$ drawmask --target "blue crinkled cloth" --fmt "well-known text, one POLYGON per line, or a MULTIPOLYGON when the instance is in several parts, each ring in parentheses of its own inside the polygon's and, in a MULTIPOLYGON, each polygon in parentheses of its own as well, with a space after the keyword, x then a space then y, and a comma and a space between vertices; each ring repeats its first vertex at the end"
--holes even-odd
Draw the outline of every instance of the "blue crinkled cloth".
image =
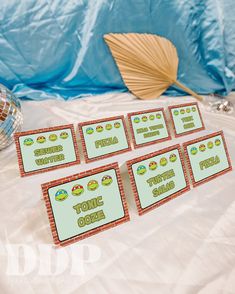
MULTIPOLYGON (((191 1, 183 0, 61 0, 1 0, 0 8, 0 82, 12 89, 19 97, 36 100, 54 98, 74 99, 85 95, 102 93, 110 91, 127 91, 109 51, 103 40, 103 34, 111 32, 134 32, 159 34, 168 38, 176 45, 180 61, 178 76, 180 81, 199 93, 203 94, 215 92, 225 95, 235 87, 235 5, 234 0, 197 0, 191 1)), ((165 94, 174 95, 183 93, 172 87, 165 94)))

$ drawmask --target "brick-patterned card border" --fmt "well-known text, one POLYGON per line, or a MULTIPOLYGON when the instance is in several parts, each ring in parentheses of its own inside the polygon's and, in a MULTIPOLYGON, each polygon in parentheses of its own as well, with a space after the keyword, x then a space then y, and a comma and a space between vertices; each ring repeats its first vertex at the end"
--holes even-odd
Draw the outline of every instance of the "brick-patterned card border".
POLYGON ((190 184, 188 179, 181 149, 179 144, 177 144, 160 150, 155 152, 150 153, 133 159, 126 162, 130 179, 132 188, 134 192, 134 196, 137 207, 138 213, 140 215, 142 215, 154 209, 171 200, 190 190, 190 184), (170 151, 176 149, 178 149, 179 154, 182 165, 184 175, 186 183, 186 187, 175 193, 145 208, 141 208, 141 205, 137 188, 132 170, 132 165, 141 161, 149 159, 158 155, 163 154, 170 151))
POLYGON ((190 102, 192 103, 181 104, 168 106, 168 111, 169 111, 172 124, 173 128, 174 134, 176 138, 179 137, 190 134, 201 131, 201 130, 205 130, 205 127, 204 122, 202 118, 201 112, 199 106, 197 102, 190 102), (202 122, 202 126, 203 127, 199 128, 178 134, 177 134, 173 117, 171 110, 175 108, 184 107, 186 106, 195 106, 197 107, 201 122, 202 122))
POLYGON ((85 162, 87 163, 102 159, 110 157, 116 155, 133 150, 131 148, 131 147, 129 138, 126 125, 125 120, 123 115, 119 116, 117 116, 88 121, 84 122, 78 124, 78 128, 81 139, 83 152, 84 154, 85 162), (87 125, 101 123, 111 121, 117 119, 121 119, 122 121, 126 137, 128 146, 126 149, 124 149, 114 152, 106 154, 92 158, 89 158, 88 155, 85 140, 83 133, 82 128, 83 127, 87 125))
POLYGON ((33 130, 15 133, 14 136, 15 142, 18 161, 20 173, 21 177, 42 173, 53 170, 74 165, 80 163, 80 160, 78 148, 75 132, 73 124, 67 124, 69 125, 64 125, 52 127, 33 130), (56 166, 45 168, 43 168, 39 170, 27 172, 24 171, 23 160, 21 152, 20 144, 19 139, 21 136, 30 135, 40 134, 41 133, 55 131, 59 130, 68 129, 68 128, 71 130, 74 147, 75 152, 76 156, 76 160, 72 162, 61 164, 56 165, 56 166))
POLYGON ((184 151, 186 158, 186 160, 192 182, 193 187, 195 187, 202 184, 207 182, 215 178, 232 170, 231 160, 229 155, 223 132, 224 131, 219 131, 208 135, 197 138, 184 143, 183 144, 184 151), (189 157, 187 149, 187 146, 207 139, 212 138, 219 135, 221 135, 223 142, 225 151, 228 161, 229 167, 215 174, 208 177, 197 182, 195 180, 193 174, 193 172, 189 157))
POLYGON ((128 121, 130 128, 133 144, 135 149, 145 146, 151 145, 157 143, 163 142, 172 139, 170 134, 169 127, 168 123, 166 119, 166 116, 164 108, 154 108, 156 109, 151 109, 142 111, 132 112, 127 114, 128 121), (165 122, 166 128, 167 129, 168 137, 160 139, 157 139, 149 142, 138 144, 136 143, 133 126, 131 121, 131 117, 135 115, 141 115, 146 113, 155 112, 159 112, 157 111, 162 111, 165 122))
POLYGON ((53 239, 55 245, 60 246, 66 246, 73 243, 96 234, 107 229, 114 227, 130 220, 127 203, 125 197, 124 190, 121 178, 120 170, 117 162, 110 164, 76 174, 66 177, 51 181, 52 182, 45 183, 41 185, 49 221, 53 239), (119 219, 90 230, 79 235, 70 238, 64 241, 60 241, 58 235, 54 216, 48 192, 48 189, 63 184, 79 179, 99 173, 106 171, 112 169, 114 169, 116 173, 120 194, 121 199, 124 211, 124 216, 119 219))

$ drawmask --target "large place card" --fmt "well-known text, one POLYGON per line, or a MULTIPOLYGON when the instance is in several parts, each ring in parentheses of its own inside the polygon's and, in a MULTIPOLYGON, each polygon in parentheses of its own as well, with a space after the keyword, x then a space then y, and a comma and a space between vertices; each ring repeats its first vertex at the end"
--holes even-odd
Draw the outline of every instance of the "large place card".
POLYGON ((226 145, 225 139, 222 131, 214 133, 192 140, 183 144, 192 181, 194 187, 200 184, 208 181, 232 169, 230 158, 228 152, 226 145))
POLYGON ((90 236, 106 229, 113 227, 129 220, 128 208, 125 199, 124 192, 121 180, 120 171, 116 162, 112 164, 101 167, 47 183, 42 185, 43 193, 49 219, 54 242, 57 245, 64 246, 90 236))
POLYGON ((125 123, 124 116, 116 116, 118 117, 113 117, 102 119, 81 123, 78 125, 85 157, 85 161, 88 162, 108 157, 131 150, 130 144, 125 123))
POLYGON ((189 103, 187 104, 176 105, 170 106, 168 107, 173 124, 173 128, 175 133, 175 137, 177 137, 195 132, 205 129, 205 128, 200 111, 199 107, 197 103, 189 103))
POLYGON ((139 215, 140 215, 168 201, 173 198, 178 196, 190 189, 189 183, 186 174, 185 168, 180 149, 180 145, 176 145, 133 159, 127 162, 128 171, 130 175, 131 183, 134 193, 139 215))
POLYGON ((134 146, 136 148, 160 142, 171 139, 166 121, 164 110, 165 109, 161 108, 157 109, 152 109, 139 112, 128 113, 128 119, 131 130, 134 146))
POLYGON ((19 165, 20 173, 22 177, 55 169, 80 163, 75 133, 73 125, 64 125, 55 127, 41 129, 23 132, 15 133, 15 139, 16 147, 19 165))

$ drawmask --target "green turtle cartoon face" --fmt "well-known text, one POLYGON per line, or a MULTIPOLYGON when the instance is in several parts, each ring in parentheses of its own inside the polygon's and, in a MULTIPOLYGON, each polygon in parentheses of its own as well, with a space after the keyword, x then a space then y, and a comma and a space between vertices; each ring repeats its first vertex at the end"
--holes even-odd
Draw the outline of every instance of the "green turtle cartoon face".
POLYGON ((203 144, 202 144, 199 146, 199 150, 202 152, 204 152, 206 150, 206 146, 203 144))
POLYGON ((47 139, 43 136, 39 136, 37 139, 37 143, 40 143, 41 144, 45 142, 46 140, 47 139))
POLYGON ((90 134, 88 135, 93 134, 94 130, 92 127, 88 127, 86 130, 86 134, 90 134))
POLYGON ((178 110, 174 110, 173 114, 176 116, 179 115, 179 111, 178 110))
POLYGON ((56 134, 52 134, 49 136, 49 140, 52 141, 56 141, 57 139, 57 135, 56 134))
POLYGON ((192 108, 192 112, 196 112, 196 107, 193 106, 192 108))
POLYGON ((140 165, 137 169, 137 173, 138 175, 142 175, 146 173, 146 171, 147 171, 145 166, 144 165, 140 165))
POLYGON ((60 134, 60 138, 63 139, 67 139, 68 137, 68 133, 67 132, 63 132, 60 134))
POLYGON ((218 139, 215 140, 215 145, 218 146, 221 144, 221 141, 218 139))
POLYGON ((152 160, 149 164, 149 169, 151 170, 155 170, 157 167, 157 162, 153 161, 152 160))
POLYGON ((183 109, 181 109, 180 112, 180 114, 185 114, 185 110, 183 109))
POLYGON ((107 175, 105 176, 103 176, 101 183, 102 181, 102 185, 107 186, 109 186, 113 181, 111 176, 107 175))
POLYGON ((67 197, 68 199, 68 194, 66 190, 61 189, 57 191, 55 195, 55 200, 58 201, 64 201, 67 197))
POLYGON ((154 120, 155 118, 153 114, 152 113, 149 117, 150 120, 154 120))
POLYGON ((26 146, 30 146, 34 143, 33 139, 29 138, 26 138, 24 141, 24 145, 26 146))
POLYGON ((210 141, 207 143, 207 147, 210 149, 212 149, 214 145, 212 141, 210 141))
POLYGON ((157 113, 156 116, 157 119, 160 119, 161 118, 161 114, 159 113, 157 113))
POLYGON ((112 129, 112 125, 110 124, 108 124, 105 126, 106 130, 111 130, 112 129))
POLYGON ((190 111, 190 108, 186 108, 186 113, 190 113, 191 109, 190 111))
POLYGON ((133 123, 139 123, 140 122, 140 118, 139 117, 135 117, 133 121, 135 122, 133 123))
POLYGON ((198 151, 196 147, 192 147, 190 151, 190 152, 192 155, 196 155, 198 151))
POLYGON ((95 191, 99 186, 98 182, 96 180, 92 180, 88 182, 87 187, 89 191, 95 191))
POLYGON ((162 166, 166 166, 168 162, 166 158, 164 157, 160 159, 160 165, 162 166))
POLYGON ((72 195, 75 196, 80 196, 84 191, 84 189, 82 185, 76 184, 78 185, 73 186, 72 191, 72 195))
POLYGON ((170 162, 174 162, 178 159, 177 158, 176 154, 172 153, 169 158, 170 162))
POLYGON ((120 128, 120 124, 121 125, 119 122, 115 122, 114 125, 115 128, 120 128))
POLYGON ((100 125, 99 124, 96 128, 97 133, 98 132, 102 132, 103 131, 103 127, 100 125))
POLYGON ((143 116, 142 119, 143 122, 147 122, 148 119, 147 116, 143 116))

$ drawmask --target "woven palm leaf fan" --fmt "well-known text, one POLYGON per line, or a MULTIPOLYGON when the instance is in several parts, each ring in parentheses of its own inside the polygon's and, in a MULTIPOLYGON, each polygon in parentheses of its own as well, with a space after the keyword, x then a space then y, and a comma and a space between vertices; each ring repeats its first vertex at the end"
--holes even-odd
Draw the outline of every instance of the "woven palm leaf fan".
POLYGON ((152 99, 160 96, 170 86, 174 84, 199 100, 203 100, 203 98, 193 91, 180 83, 177 79, 178 63, 178 57, 176 48, 168 39, 152 34, 126 33, 128 34, 106 34, 104 37, 105 41, 109 47, 118 67, 124 81, 126 85, 133 94, 142 99, 152 99))

